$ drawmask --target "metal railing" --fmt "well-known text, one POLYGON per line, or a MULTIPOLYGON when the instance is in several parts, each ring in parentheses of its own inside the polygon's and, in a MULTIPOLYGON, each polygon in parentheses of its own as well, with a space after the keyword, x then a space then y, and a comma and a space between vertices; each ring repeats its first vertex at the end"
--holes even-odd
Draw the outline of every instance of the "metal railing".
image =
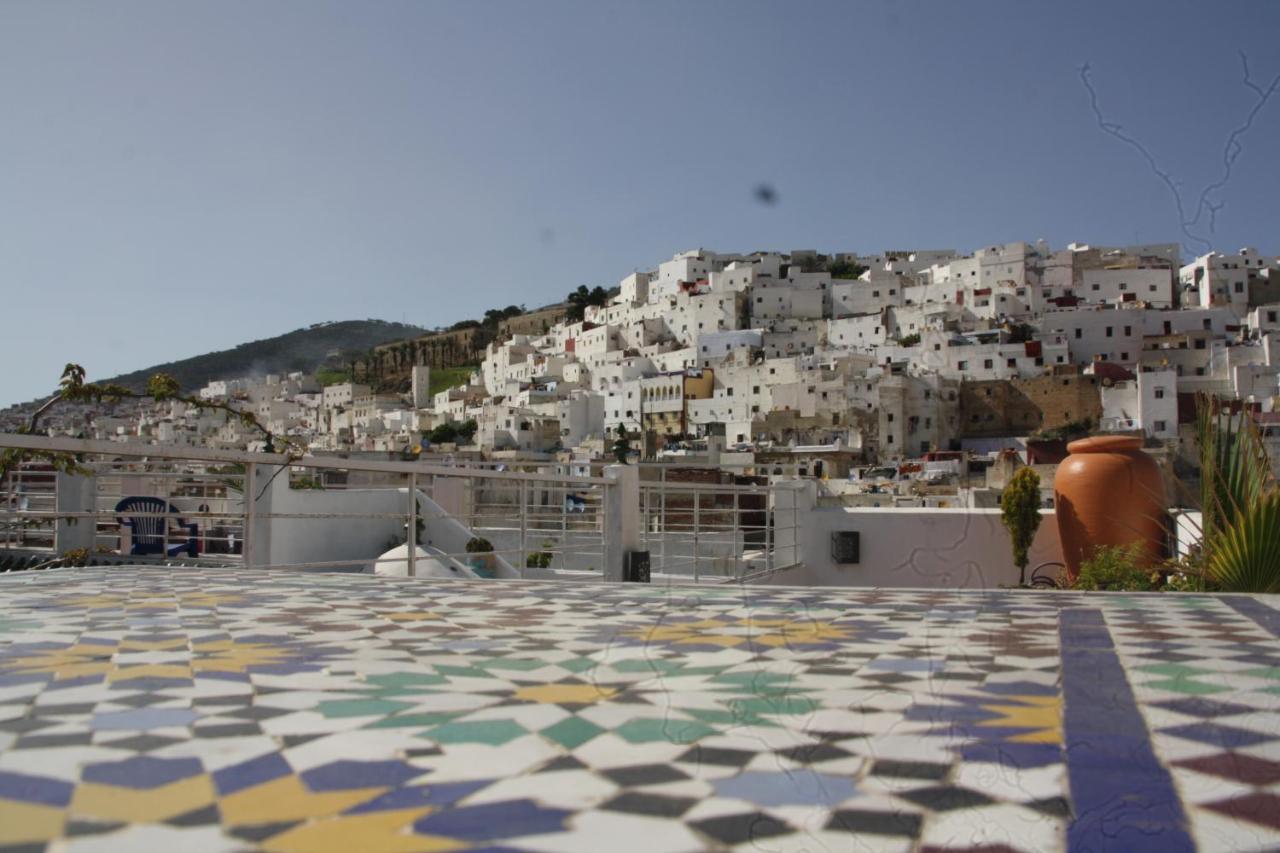
POLYGON ((0 447, 75 454, 79 474, 58 474, 46 462, 23 463, 0 484, 0 549, 45 552, 52 558, 73 549, 134 556, 130 532, 119 520, 162 518, 169 529, 164 551, 185 545, 189 535, 178 523, 198 526, 193 561, 267 568, 357 570, 380 564, 408 564, 409 575, 425 557, 454 569, 464 566, 507 576, 522 576, 527 566, 550 568, 566 554, 594 556, 594 566, 603 567, 609 518, 604 496, 615 483, 606 478, 448 467, 409 462, 257 454, 209 449, 0 434, 0 447), (316 537, 333 539, 338 532, 360 541, 335 559, 316 559, 316 537), (167 503, 165 512, 116 511, 117 502, 129 496, 155 497, 167 503), (472 536, 490 541, 495 559, 466 550, 472 536), (406 544, 403 555, 378 557, 398 544, 406 544), (552 532, 572 533, 547 541, 552 532))
POLYGON ((637 492, 621 493, 618 481, 601 474, 604 463, 498 462, 440 465, 421 462, 261 454, 198 448, 0 434, 0 447, 74 454, 80 473, 55 473, 47 463, 25 463, 0 482, 0 571, 5 553, 45 554, 51 559, 80 548, 94 556, 165 561, 172 549, 183 562, 285 569, 514 577, 620 577, 622 517, 633 512, 640 541, 626 545, 650 551, 651 571, 703 583, 754 578, 798 563, 796 503, 776 500, 784 484, 770 484, 768 476, 742 475, 700 464, 642 464, 637 492), (159 554, 136 555, 132 529, 127 522, 159 517, 169 530, 159 554), (117 503, 130 496, 159 498, 166 508, 164 512, 116 511, 117 503), (493 551, 477 553, 467 549, 474 538, 486 540, 493 551))

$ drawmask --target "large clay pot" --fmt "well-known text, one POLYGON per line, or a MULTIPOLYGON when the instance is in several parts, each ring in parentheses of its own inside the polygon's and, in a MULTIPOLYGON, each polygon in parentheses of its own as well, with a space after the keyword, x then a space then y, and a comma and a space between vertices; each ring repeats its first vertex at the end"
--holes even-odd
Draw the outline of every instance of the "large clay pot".
POLYGON ((1069 580, 1074 581, 1082 563, 1099 546, 1118 546, 1141 543, 1149 563, 1163 557, 1167 506, 1163 481, 1158 465, 1153 458, 1142 451, 1142 438, 1126 436, 1100 436, 1073 441, 1066 446, 1070 455, 1059 465, 1055 477, 1055 511, 1069 580))

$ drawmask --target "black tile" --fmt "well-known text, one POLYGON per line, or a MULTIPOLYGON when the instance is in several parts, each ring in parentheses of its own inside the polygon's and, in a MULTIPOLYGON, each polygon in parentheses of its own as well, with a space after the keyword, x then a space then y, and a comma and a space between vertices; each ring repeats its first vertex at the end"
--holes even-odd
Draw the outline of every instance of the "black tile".
MULTIPOLYGON (((320 738, 330 736, 326 733, 320 733, 318 734, 298 734, 284 735, 280 737, 281 742, 285 748, 292 748, 312 741, 320 738)), ((438 754, 439 750, 435 747, 436 751, 431 754, 438 754)))
POLYGON ((34 705, 31 712, 32 716, 41 717, 80 715, 93 713, 96 707, 96 703, 77 703, 73 704, 59 704, 34 705))
POLYGON ((220 824, 221 818, 217 805, 211 805, 179 815, 164 821, 167 825, 184 827, 220 824))
POLYGON ((991 798, 974 790, 950 786, 940 786, 907 791, 897 795, 931 810, 941 812, 964 808, 970 808, 989 804, 995 801, 991 798))
POLYGON ((625 787, 633 787, 670 782, 688 780, 689 776, 675 768, 665 764, 653 764, 618 768, 602 771, 602 775, 619 785, 625 787))
POLYGON ((827 830, 842 830, 856 834, 888 835, 915 838, 920 834, 923 821, 921 816, 904 812, 889 812, 849 809, 841 809, 833 813, 826 826, 827 830))
POLYGON ((133 708, 140 708, 147 707, 164 702, 169 702, 178 697, 149 693, 139 693, 125 696, 112 696, 110 700, 113 704, 118 704, 133 708))
POLYGON ((793 829, 778 819, 762 813, 728 815, 695 822, 689 825, 723 845, 736 845, 758 840, 793 833, 793 829))
POLYGON ((69 746, 87 746, 92 744, 93 733, 89 731, 71 733, 43 735, 39 734, 23 735, 9 748, 17 750, 51 748, 69 746))
POLYGON ((146 752, 181 742, 184 739, 144 734, 126 738, 108 741, 99 741, 97 745, 112 748, 122 748, 140 752, 146 752))
POLYGON ((564 755, 556 758, 541 767, 538 772, 550 772, 587 769, 588 765, 571 755, 564 755))
POLYGON ((822 741, 816 744, 793 747, 785 753, 786 757, 801 764, 809 764, 845 758, 849 757, 854 754, 828 741, 822 741))
POLYGON ((239 826, 225 829, 224 831, 237 838, 254 842, 260 842, 275 835, 282 833, 302 823, 302 821, 286 822, 254 825, 250 826, 239 826))
POLYGON ((243 695, 200 697, 193 700, 195 707, 208 706, 246 706, 252 703, 254 696, 253 694, 241 694, 243 695))
POLYGON ((864 680, 876 682, 888 686, 910 682, 915 682, 922 679, 915 677, 898 673, 883 673, 881 674, 861 676, 864 680))
POLYGON ((742 767, 751 761, 758 753, 747 750, 708 747, 695 745, 674 760, 679 762, 701 765, 742 767))
POLYGON ((693 798, 673 797, 635 791, 622 792, 600 807, 605 810, 672 819, 681 817, 699 801, 693 798))
POLYGON ((229 724, 198 726, 193 729, 194 735, 199 738, 239 737, 260 735, 263 733, 260 727, 252 723, 229 724))
POLYGON ((887 760, 876 760, 871 771, 871 775, 938 781, 944 780, 950 771, 950 765, 945 763, 887 760))
POLYGON ((68 820, 63 833, 67 837, 77 837, 111 832, 124 827, 126 823, 116 822, 100 822, 88 820, 68 820))
POLYGON ((254 705, 248 707, 221 712, 220 716, 249 720, 266 720, 293 713, 294 710, 254 705))
POLYGON ((1069 801, 1062 797, 1050 797, 1025 803, 1024 805, 1042 813, 1059 818, 1068 819, 1072 817, 1069 801))

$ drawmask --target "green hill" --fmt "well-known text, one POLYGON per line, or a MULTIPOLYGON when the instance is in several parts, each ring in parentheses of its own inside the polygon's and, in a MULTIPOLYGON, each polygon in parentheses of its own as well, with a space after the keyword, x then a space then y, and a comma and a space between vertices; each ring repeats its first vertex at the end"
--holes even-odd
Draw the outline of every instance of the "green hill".
POLYGON ((381 344, 422 335, 425 329, 410 325, 371 319, 360 321, 344 321, 318 324, 274 337, 242 344, 234 348, 152 366, 105 380, 142 391, 150 376, 160 371, 173 375, 185 391, 193 392, 213 380, 302 371, 310 372, 327 363, 342 367, 381 344))

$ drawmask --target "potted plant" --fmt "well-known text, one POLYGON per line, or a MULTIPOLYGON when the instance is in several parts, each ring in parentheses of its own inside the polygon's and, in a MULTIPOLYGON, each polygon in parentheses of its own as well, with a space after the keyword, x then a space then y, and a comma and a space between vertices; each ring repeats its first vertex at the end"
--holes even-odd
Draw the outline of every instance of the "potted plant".
POLYGON ((495 549, 490 541, 481 537, 473 537, 466 543, 465 550, 470 556, 468 562, 471 568, 483 577, 494 577, 494 561, 492 553, 495 549))
POLYGON ((1127 546, 1140 543, 1139 559, 1144 567, 1162 560, 1167 528, 1167 507, 1163 479, 1156 461, 1142 450, 1143 439, 1139 437, 1112 435, 1079 439, 1066 445, 1070 455, 1058 467, 1055 478, 1055 512, 1069 581, 1074 581, 1084 560, 1100 546, 1127 546))
POLYGON ((1040 512, 1040 477, 1030 466, 1024 466, 1011 477, 1001 495, 1002 522, 1010 533, 1014 563, 1019 569, 1019 585, 1025 585, 1025 570, 1028 563, 1028 553, 1042 519, 1040 512))
POLYGON ((1224 411, 1222 402, 1202 394, 1197 400, 1197 440, 1201 464, 1201 546, 1205 580, 1228 592, 1280 593, 1280 485, 1272 473, 1268 456, 1257 427, 1248 411, 1224 411))

